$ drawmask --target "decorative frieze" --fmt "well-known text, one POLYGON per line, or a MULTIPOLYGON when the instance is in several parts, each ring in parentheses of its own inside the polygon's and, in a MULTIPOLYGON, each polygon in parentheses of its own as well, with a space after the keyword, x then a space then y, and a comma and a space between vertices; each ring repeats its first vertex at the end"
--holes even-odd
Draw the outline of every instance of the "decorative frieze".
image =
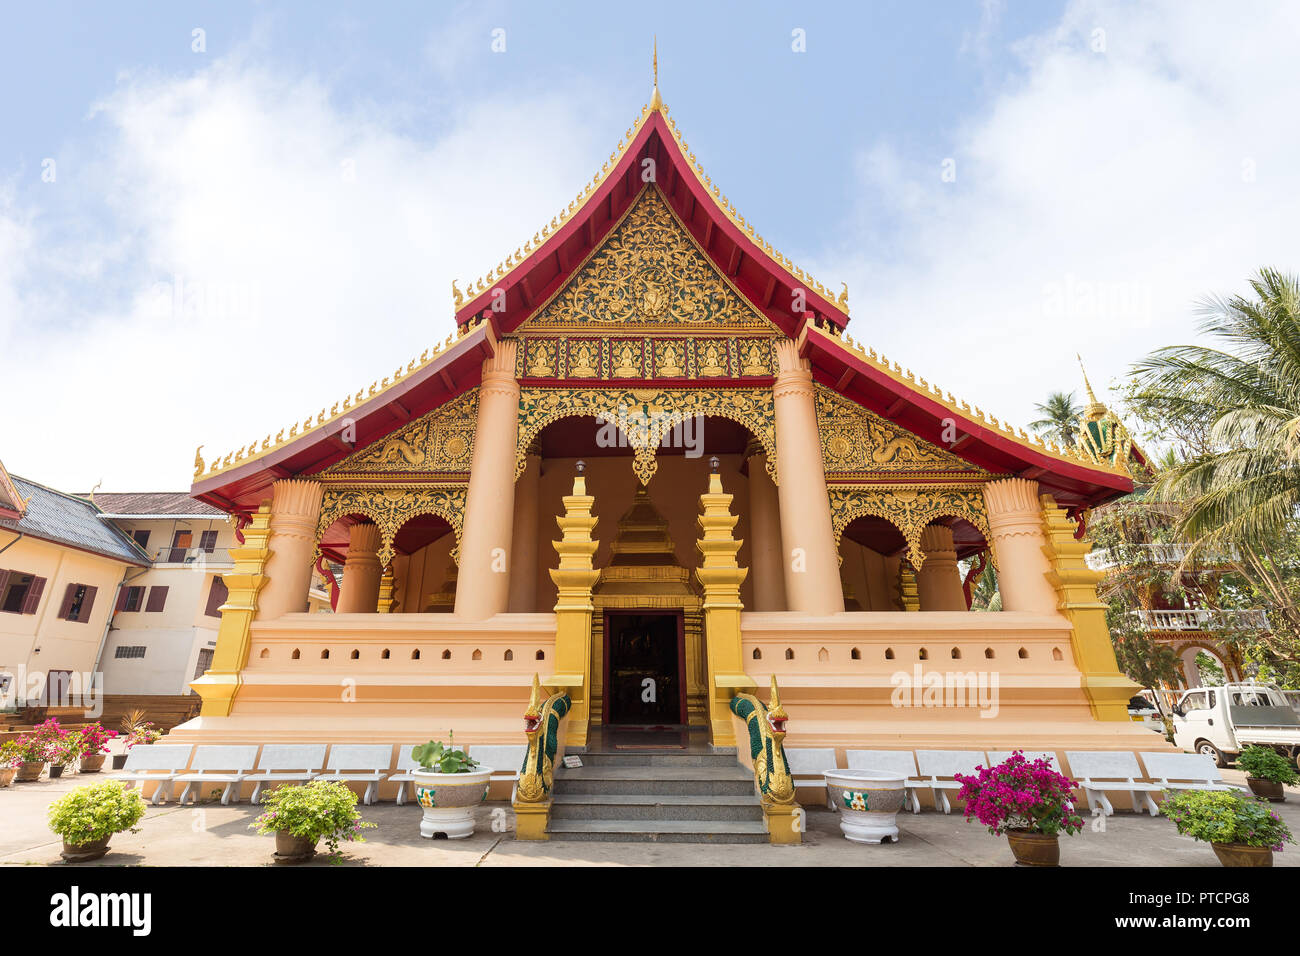
POLYGON ((470 470, 478 411, 478 389, 472 389, 369 445, 325 470, 324 477, 345 478, 376 474, 431 474, 464 475, 470 470))
POLYGON ((617 335, 530 335, 520 338, 516 374, 521 379, 591 380, 734 379, 772 378, 778 370, 771 336, 692 336, 670 335, 633 337, 617 335))
POLYGON ((908 559, 917 571, 923 566, 925 559, 922 537, 925 527, 937 518, 948 517, 966 520, 981 532, 987 541, 991 540, 984 498, 979 485, 886 486, 872 485, 833 485, 828 489, 837 548, 844 531, 854 519, 866 516, 879 517, 893 524, 902 534, 908 546, 908 559))
POLYGON ((381 566, 387 566, 395 556, 394 541, 399 530, 410 519, 420 515, 435 515, 447 521, 455 534, 458 546, 461 538, 467 490, 463 485, 420 487, 380 487, 360 488, 332 487, 326 489, 316 532, 317 542, 338 519, 351 515, 361 515, 369 518, 379 527, 380 545, 377 554, 381 566))

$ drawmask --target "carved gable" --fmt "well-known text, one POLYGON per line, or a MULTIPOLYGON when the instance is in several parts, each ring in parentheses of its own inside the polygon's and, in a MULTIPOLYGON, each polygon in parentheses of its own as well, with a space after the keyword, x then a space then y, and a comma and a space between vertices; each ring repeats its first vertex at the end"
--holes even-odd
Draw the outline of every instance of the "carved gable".
POLYGON ((648 185, 612 233, 557 294, 520 328, 522 332, 604 325, 722 330, 745 329, 775 331, 775 326, 746 302, 715 266, 672 213, 654 185, 648 185))
POLYGON ((825 469, 828 477, 852 477, 873 474, 892 478, 958 475, 965 477, 982 476, 986 473, 955 455, 923 440, 820 385, 817 389, 817 415, 825 469))
POLYGON ((463 475, 469 472, 473 452, 474 432, 477 418, 478 392, 474 388, 360 450, 326 470, 325 474, 338 475, 367 474, 422 474, 463 475))

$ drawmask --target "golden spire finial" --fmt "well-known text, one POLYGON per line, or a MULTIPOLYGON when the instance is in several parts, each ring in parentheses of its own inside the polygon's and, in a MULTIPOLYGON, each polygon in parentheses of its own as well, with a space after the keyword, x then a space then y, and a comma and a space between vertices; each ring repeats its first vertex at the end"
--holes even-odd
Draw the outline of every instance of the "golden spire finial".
POLYGON ((1084 413, 1085 421, 1095 421, 1106 415, 1108 411, 1107 407, 1097 399, 1089 380, 1080 354, 1076 352, 1076 357, 1079 363, 1082 374, 1089 403, 1084 413))
POLYGON ((654 39, 652 62, 653 86, 650 104, 650 109, 653 111, 662 110, 663 103, 658 86, 657 38, 657 34, 654 39))

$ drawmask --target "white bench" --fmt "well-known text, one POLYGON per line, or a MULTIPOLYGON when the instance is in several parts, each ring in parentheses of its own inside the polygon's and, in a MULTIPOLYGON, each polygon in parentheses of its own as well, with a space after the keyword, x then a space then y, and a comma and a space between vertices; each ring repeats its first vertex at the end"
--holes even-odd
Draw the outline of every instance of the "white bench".
POLYGON ((920 814, 920 804, 916 789, 930 786, 928 782, 917 779, 917 767, 915 757, 911 751, 867 750, 847 750, 846 755, 848 769, 870 770, 888 773, 895 773, 904 777, 906 786, 905 797, 914 814, 920 814))
POLYGON ((158 784, 151 800, 153 806, 166 802, 166 793, 178 774, 184 770, 189 762, 193 745, 159 744, 145 745, 141 744, 131 748, 122 772, 114 778, 144 784, 154 781, 158 784))
MULTIPOLYGON (((255 766, 258 749, 257 745, 199 745, 195 750, 188 772, 175 776, 176 782, 186 783, 179 802, 182 807, 197 785, 210 782, 225 784, 220 803, 228 805, 234 788, 235 802, 238 802, 239 786, 255 766)), ((197 803, 198 796, 195 792, 193 802, 197 803)))
POLYGON ((951 805, 946 792, 961 789, 961 784, 952 779, 955 774, 976 775, 976 766, 985 765, 986 759, 984 752, 966 751, 945 751, 917 750, 916 754, 919 780, 918 786, 932 788, 936 807, 946 814, 951 812, 951 805))
POLYGON ((1140 813, 1144 807, 1153 818, 1160 812, 1151 794, 1163 789, 1161 785, 1139 781, 1142 772, 1133 753, 1126 751, 1070 751, 1066 753, 1071 773, 1083 789, 1091 811, 1100 806, 1107 816, 1112 815, 1115 809, 1105 794, 1107 790, 1129 792, 1133 810, 1140 813))
MULTIPOLYGON (((470 756, 481 764, 493 768, 490 780, 500 782, 510 782, 517 785, 519 774, 528 751, 527 745, 472 745, 469 751, 470 756)), ((512 785, 511 803, 514 799, 514 789, 512 785)))
MULTIPOLYGON (((826 789, 826 781, 823 775, 824 771, 838 769, 836 754, 834 748, 785 748, 785 756, 795 788, 804 787, 826 789)), ((835 809, 828 792, 827 799, 827 809, 835 809)))
POLYGON ((1164 788, 1174 790, 1242 790, 1246 787, 1225 781, 1211 756, 1198 753, 1152 753, 1142 752, 1141 757, 1149 777, 1156 781, 1164 788))
POLYGON ((419 769, 420 763, 412 755, 414 749, 422 744, 411 743, 399 745, 396 772, 388 777, 389 782, 394 782, 398 784, 396 799, 396 804, 400 806, 406 804, 407 784, 413 782, 415 778, 411 771, 419 769))
MULTIPOLYGON (((1038 751, 1021 751, 1026 761, 1031 763, 1039 759, 1047 759, 1052 770, 1060 774, 1060 769, 1056 754, 1052 752, 1038 751)), ((1010 751, 988 751, 988 767, 994 767, 1004 762, 1014 754, 1010 751)))
POLYGON ((246 779, 256 784, 250 802, 257 805, 264 784, 305 783, 314 778, 325 766, 326 744, 316 745, 264 744, 256 769, 260 772, 249 775, 246 779))
POLYGON ((374 802, 379 783, 387 777, 387 770, 392 764, 392 744, 371 745, 338 744, 331 746, 327 768, 328 772, 317 775, 314 779, 348 782, 363 782, 367 784, 363 796, 363 803, 368 806, 374 802))

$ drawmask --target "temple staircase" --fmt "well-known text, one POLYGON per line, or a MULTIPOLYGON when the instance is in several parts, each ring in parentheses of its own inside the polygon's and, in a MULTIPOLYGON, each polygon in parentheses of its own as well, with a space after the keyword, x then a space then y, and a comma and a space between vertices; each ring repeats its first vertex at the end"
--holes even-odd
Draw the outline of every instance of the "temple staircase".
POLYGON ((768 835, 761 804, 755 792, 753 773, 737 764, 735 755, 678 751, 600 750, 581 753, 582 768, 556 767, 548 832, 552 840, 614 842, 653 842, 735 844, 768 843, 768 835))

